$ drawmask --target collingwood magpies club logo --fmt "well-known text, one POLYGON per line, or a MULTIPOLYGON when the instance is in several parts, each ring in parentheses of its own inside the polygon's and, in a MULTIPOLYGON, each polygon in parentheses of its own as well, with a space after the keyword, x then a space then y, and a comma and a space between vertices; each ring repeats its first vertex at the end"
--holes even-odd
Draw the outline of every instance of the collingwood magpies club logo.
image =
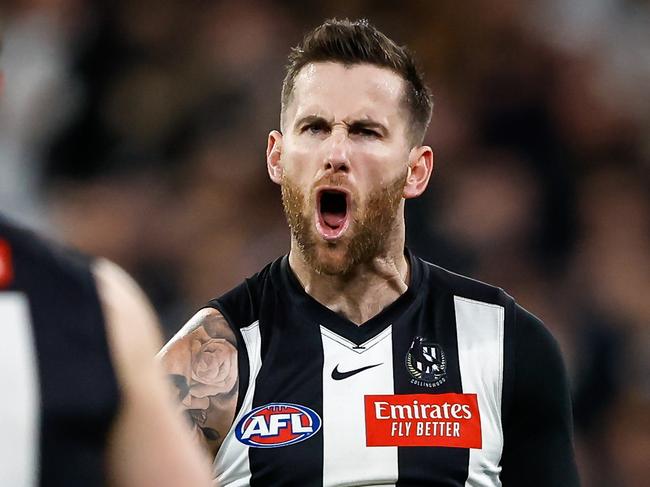
POLYGON ((432 388, 440 385, 446 381, 446 376, 447 362, 446 357, 440 345, 429 341, 424 337, 415 337, 406 355, 406 367, 412 377, 411 382, 416 385, 432 388))

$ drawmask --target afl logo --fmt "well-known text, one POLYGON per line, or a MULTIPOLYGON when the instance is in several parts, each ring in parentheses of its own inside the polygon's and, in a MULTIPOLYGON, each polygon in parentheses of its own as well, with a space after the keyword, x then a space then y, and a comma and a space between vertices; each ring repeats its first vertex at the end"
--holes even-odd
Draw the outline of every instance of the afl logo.
POLYGON ((235 433, 238 440, 245 445, 262 448, 273 448, 291 445, 305 440, 317 433, 321 427, 321 419, 317 413, 308 407, 287 403, 271 403, 254 409, 245 415, 236 426, 235 433))

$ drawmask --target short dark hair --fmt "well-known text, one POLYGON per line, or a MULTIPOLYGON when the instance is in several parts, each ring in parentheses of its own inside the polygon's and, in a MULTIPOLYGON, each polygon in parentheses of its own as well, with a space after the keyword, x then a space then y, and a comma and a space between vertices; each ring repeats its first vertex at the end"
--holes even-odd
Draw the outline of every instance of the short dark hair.
POLYGON ((368 64, 388 68, 403 78, 405 82, 404 102, 411 116, 410 130, 413 143, 421 144, 431 118, 432 100, 430 91, 426 85, 410 51, 404 46, 400 46, 373 26, 365 19, 354 21, 329 19, 305 35, 299 45, 291 49, 282 88, 282 114, 292 99, 295 80, 302 68, 308 64, 318 62, 337 62, 345 65, 368 64))

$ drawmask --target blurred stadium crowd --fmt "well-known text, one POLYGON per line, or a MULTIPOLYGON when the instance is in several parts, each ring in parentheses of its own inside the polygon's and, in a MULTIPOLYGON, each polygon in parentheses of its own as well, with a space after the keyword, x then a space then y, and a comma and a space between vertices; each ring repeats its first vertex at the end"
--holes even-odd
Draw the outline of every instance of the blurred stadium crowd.
POLYGON ((279 126, 279 96, 286 54, 306 30, 328 17, 364 17, 417 54, 434 94, 434 117, 426 140, 436 151, 436 173, 424 199, 408 203, 409 245, 429 261, 502 287, 547 323, 561 344, 572 380, 579 464, 584 486, 641 487, 650 477, 650 243, 650 4, 641 0, 592 0, 523 2, 499 0, 393 2, 362 0, 318 2, 275 1, 131 0, 92 2, 77 0, 18 0, 2 2, 4 94, 0 110, 0 209, 16 219, 87 251, 113 259, 134 274, 153 300, 170 337, 201 304, 233 286, 288 249, 289 240, 277 190, 267 179, 264 156, 267 132, 279 126))

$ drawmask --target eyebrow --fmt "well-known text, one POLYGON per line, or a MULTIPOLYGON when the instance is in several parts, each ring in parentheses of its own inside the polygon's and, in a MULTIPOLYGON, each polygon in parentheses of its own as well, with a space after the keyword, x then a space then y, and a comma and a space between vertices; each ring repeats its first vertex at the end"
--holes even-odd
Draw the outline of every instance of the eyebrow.
POLYGON ((388 134, 388 129, 382 124, 369 118, 365 118, 363 119, 351 121, 353 122, 347 125, 352 129, 354 128, 359 129, 369 129, 376 130, 384 136, 388 134))
MULTIPOLYGON (((359 119, 345 124, 351 129, 371 129, 379 131, 384 136, 388 134, 389 132, 388 128, 384 125, 370 118, 365 118, 359 119)), ((325 123, 331 126, 331 122, 323 117, 318 115, 307 115, 297 120, 294 126, 296 128, 306 125, 316 123, 325 123)))
POLYGON ((317 123, 321 123, 326 122, 324 123, 330 124, 330 122, 323 117, 318 115, 308 115, 303 117, 296 121, 295 125, 293 126, 297 128, 307 124, 317 123))

